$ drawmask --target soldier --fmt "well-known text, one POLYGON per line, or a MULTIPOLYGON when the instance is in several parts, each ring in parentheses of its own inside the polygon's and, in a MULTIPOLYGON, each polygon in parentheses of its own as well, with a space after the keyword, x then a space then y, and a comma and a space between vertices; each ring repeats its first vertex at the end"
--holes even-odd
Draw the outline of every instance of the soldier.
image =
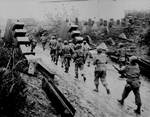
POLYGON ((62 39, 60 38, 58 38, 57 47, 57 51, 56 49, 57 53, 56 51, 57 55, 56 60, 56 65, 57 65, 59 57, 60 56, 61 58, 62 54, 62 47, 63 49, 62 39))
POLYGON ((73 42, 71 41, 73 40, 69 40, 69 45, 74 51, 75 47, 75 46, 73 42))
POLYGON ((41 37, 42 44, 43 50, 45 50, 45 46, 47 42, 47 39, 44 33, 43 33, 41 37))
POLYGON ((53 62, 56 64, 57 50, 57 41, 55 36, 52 36, 49 44, 50 48, 50 54, 53 62))
POLYGON ((85 59, 84 52, 83 52, 81 44, 77 44, 75 48, 74 60, 75 64, 75 78, 78 78, 78 72, 79 68, 81 72, 81 76, 82 76, 84 81, 86 81, 86 78, 84 72, 84 67, 85 59))
POLYGON ((67 73, 68 73, 70 65, 71 56, 73 55, 73 49, 69 46, 67 41, 65 39, 64 43, 64 47, 62 49, 62 53, 64 57, 65 71, 67 73))
POLYGON ((133 90, 133 92, 135 96, 135 102, 137 106, 137 109, 133 111, 135 111, 135 113, 140 114, 141 112, 141 104, 142 106, 140 95, 140 87, 141 83, 139 78, 140 74, 140 70, 138 64, 136 63, 137 59, 137 57, 133 56, 132 55, 129 59, 129 63, 130 61, 129 65, 128 65, 121 69, 123 70, 120 70, 126 73, 126 78, 127 78, 125 87, 122 95, 122 99, 117 101, 122 105, 124 104, 124 101, 127 97, 131 90, 132 92, 133 90))
POLYGON ((85 59, 85 63, 89 54, 89 50, 90 48, 86 41, 83 41, 82 45, 82 49, 84 53, 85 59))
POLYGON ((69 40, 69 45, 72 49, 74 52, 75 48, 75 45, 72 40, 69 40))
POLYGON ((119 45, 119 52, 118 50, 119 58, 119 64, 120 68, 125 65, 126 61, 126 50, 123 44, 121 42, 119 45))
POLYGON ((94 81, 96 89, 93 90, 97 92, 98 92, 99 82, 99 77, 101 81, 101 82, 106 89, 108 95, 109 93, 110 95, 110 91, 108 87, 108 83, 106 81, 106 67, 107 59, 108 59, 106 55, 104 50, 102 48, 98 47, 97 50, 97 56, 96 54, 95 58, 93 62, 93 65, 95 65, 95 77, 94 81))
POLYGON ((87 60, 87 66, 90 67, 90 64, 93 58, 92 54, 89 50, 87 60))
POLYGON ((37 43, 37 41, 32 35, 30 40, 31 44, 31 51, 32 53, 35 48, 37 43))
POLYGON ((62 52, 63 46, 64 48, 64 43, 62 43, 62 47, 60 56, 61 60, 61 65, 62 69, 64 65, 64 57, 62 52))

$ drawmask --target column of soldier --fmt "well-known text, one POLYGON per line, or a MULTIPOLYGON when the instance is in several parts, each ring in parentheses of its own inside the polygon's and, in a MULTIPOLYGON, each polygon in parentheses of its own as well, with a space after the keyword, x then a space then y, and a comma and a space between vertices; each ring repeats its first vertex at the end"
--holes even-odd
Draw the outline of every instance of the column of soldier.
MULTIPOLYGON (((79 79, 78 78, 79 76, 78 75, 79 69, 84 82, 86 81, 86 79, 84 66, 87 62, 87 66, 90 67, 90 63, 92 58, 93 60, 93 65, 95 66, 94 75, 95 75, 94 82, 96 88, 93 90, 96 92, 100 91, 99 90, 99 80, 101 80, 102 85, 105 87, 107 94, 110 94, 110 88, 109 90, 108 84, 106 80, 106 69, 107 71, 106 65, 108 61, 107 54, 106 56, 106 51, 104 48, 100 47, 97 48, 97 52, 96 56, 92 57, 92 55, 89 51, 90 48, 89 47, 86 41, 82 40, 84 41, 81 43, 74 44, 72 41, 72 40, 62 42, 62 39, 60 38, 57 39, 56 36, 51 36, 50 43, 49 43, 51 59, 56 65, 58 64, 58 60, 60 57, 61 61, 61 67, 64 68, 66 73, 70 72, 69 71, 70 63, 71 61, 74 62, 75 66, 75 78, 79 79)), ((129 59, 129 61, 128 65, 121 68, 120 71, 120 72, 124 72, 126 75, 127 82, 124 89, 121 100, 118 100, 118 101, 122 106, 124 103, 124 101, 132 90, 135 96, 135 102, 137 106, 137 109, 134 110, 135 113, 140 114, 141 114, 141 104, 142 106, 140 95, 140 85, 141 83, 139 78, 140 74, 140 70, 138 65, 136 61, 137 61, 137 57, 133 56, 132 55, 129 59)), ((43 49, 44 51, 45 49, 45 41, 42 41, 43 49)))
MULTIPOLYGON (((56 65, 58 64, 58 60, 60 57, 61 61, 61 67, 64 68, 66 73, 69 73, 70 63, 72 60, 75 64, 75 78, 78 78, 79 76, 78 72, 80 71, 82 77, 85 82, 86 80, 85 71, 84 67, 85 63, 88 63, 89 68, 90 66, 90 62, 92 58, 92 56, 90 52, 89 51, 89 47, 86 45, 88 45, 86 41, 83 41, 83 44, 79 43, 75 45, 74 44, 71 40, 69 42, 65 40, 63 43, 61 38, 58 38, 57 40, 56 36, 51 36, 50 43, 49 43, 51 59, 56 65)), ((129 58, 129 64, 121 69, 120 72, 124 72, 126 75, 127 83, 125 87, 122 95, 122 99, 117 101, 122 105, 123 105, 125 100, 130 92, 133 91, 133 92, 135 96, 135 102, 137 106, 137 109, 134 111, 138 114, 142 113, 141 112, 141 104, 142 106, 140 95, 140 87, 141 83, 139 79, 140 73, 139 67, 137 63, 136 62, 137 58, 134 56, 133 56, 129 58)), ((94 82, 96 88, 93 90, 97 92, 99 91, 99 80, 100 78, 101 82, 106 89, 107 94, 110 94, 110 90, 109 90, 107 81, 106 80, 106 62, 107 64, 106 50, 102 48, 97 48, 97 54, 95 58, 93 60, 93 65, 95 65, 95 69, 94 74, 95 75, 94 82)), ((41 37, 43 50, 45 50, 45 46, 47 42, 47 40, 45 35, 44 33, 41 37)), ((33 43, 31 46, 31 50, 32 52, 36 44, 33 43)))

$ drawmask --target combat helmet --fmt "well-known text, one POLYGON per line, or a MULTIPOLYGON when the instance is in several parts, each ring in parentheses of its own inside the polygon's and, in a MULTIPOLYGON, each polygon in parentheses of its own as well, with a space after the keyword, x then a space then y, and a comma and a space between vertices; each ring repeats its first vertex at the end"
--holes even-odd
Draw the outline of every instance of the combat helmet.
POLYGON ((129 57, 129 61, 131 64, 135 64, 137 62, 138 58, 139 57, 134 56, 130 56, 132 57, 129 57))
POLYGON ((55 39, 57 38, 53 35, 52 34, 51 39, 55 39))
POLYGON ((85 39, 83 42, 85 45, 87 43, 85 39))
POLYGON ((133 56, 129 57, 130 62, 131 61, 139 59, 136 57, 136 56, 133 56))
POLYGON ((64 45, 67 45, 68 43, 68 41, 66 39, 64 42, 64 45))
POLYGON ((62 40, 62 38, 58 38, 58 42, 61 42, 62 40))
POLYGON ((100 47, 96 47, 98 48, 96 49, 98 53, 100 53, 104 50, 100 47))

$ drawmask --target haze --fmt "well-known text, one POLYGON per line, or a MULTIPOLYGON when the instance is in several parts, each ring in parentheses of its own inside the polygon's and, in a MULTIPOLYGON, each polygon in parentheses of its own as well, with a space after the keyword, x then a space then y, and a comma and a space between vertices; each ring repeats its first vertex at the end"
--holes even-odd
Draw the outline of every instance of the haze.
POLYGON ((45 3, 38 2, 43 0, 0 0, 0 19, 15 18, 23 18, 21 17, 27 18, 32 17, 37 19, 38 20, 44 20, 45 18, 45 14, 50 13, 56 14, 65 10, 67 15, 69 16, 73 16, 72 13, 75 13, 75 16, 80 16, 78 17, 82 19, 93 18, 97 18, 95 19, 104 18, 104 19, 115 18, 115 19, 122 18, 124 15, 124 11, 127 10, 145 10, 150 9, 150 0, 92 0, 80 2, 76 2, 52 3, 51 2, 45 3))

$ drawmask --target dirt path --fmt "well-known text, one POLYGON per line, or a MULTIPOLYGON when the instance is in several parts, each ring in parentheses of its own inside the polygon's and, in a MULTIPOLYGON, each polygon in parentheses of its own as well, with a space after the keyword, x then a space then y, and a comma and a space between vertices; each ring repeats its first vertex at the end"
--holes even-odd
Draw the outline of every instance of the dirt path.
MULTIPOLYGON (((67 75, 64 71, 60 66, 60 64, 56 65, 52 63, 49 55, 49 51, 47 50, 43 51, 40 47, 37 47, 35 51, 36 51, 36 56, 38 57, 42 57, 43 62, 57 73, 59 77, 56 78, 59 84, 58 87, 73 105, 76 109, 77 111, 75 117, 137 117, 137 116, 133 111, 136 107, 134 103, 134 97, 133 93, 131 93, 125 102, 125 106, 121 107, 117 102, 116 100, 121 98, 121 95, 125 84, 125 80, 123 80, 119 79, 119 75, 114 69, 111 64, 113 63, 109 63, 107 67, 108 68, 107 75, 107 79, 109 86, 111 90, 111 95, 107 95, 105 90, 104 87, 102 87, 101 83, 99 89, 100 89, 99 93, 93 92, 94 86, 93 80, 94 78, 94 66, 84 68, 86 69, 86 72, 87 80, 84 84, 83 79, 79 78, 77 81, 74 77, 74 65, 75 64, 71 63, 71 67, 69 72, 67 75)), ((150 113, 150 84, 146 81, 142 80, 141 91, 141 96, 143 104, 142 107, 142 113, 140 117, 149 117, 150 113)))

